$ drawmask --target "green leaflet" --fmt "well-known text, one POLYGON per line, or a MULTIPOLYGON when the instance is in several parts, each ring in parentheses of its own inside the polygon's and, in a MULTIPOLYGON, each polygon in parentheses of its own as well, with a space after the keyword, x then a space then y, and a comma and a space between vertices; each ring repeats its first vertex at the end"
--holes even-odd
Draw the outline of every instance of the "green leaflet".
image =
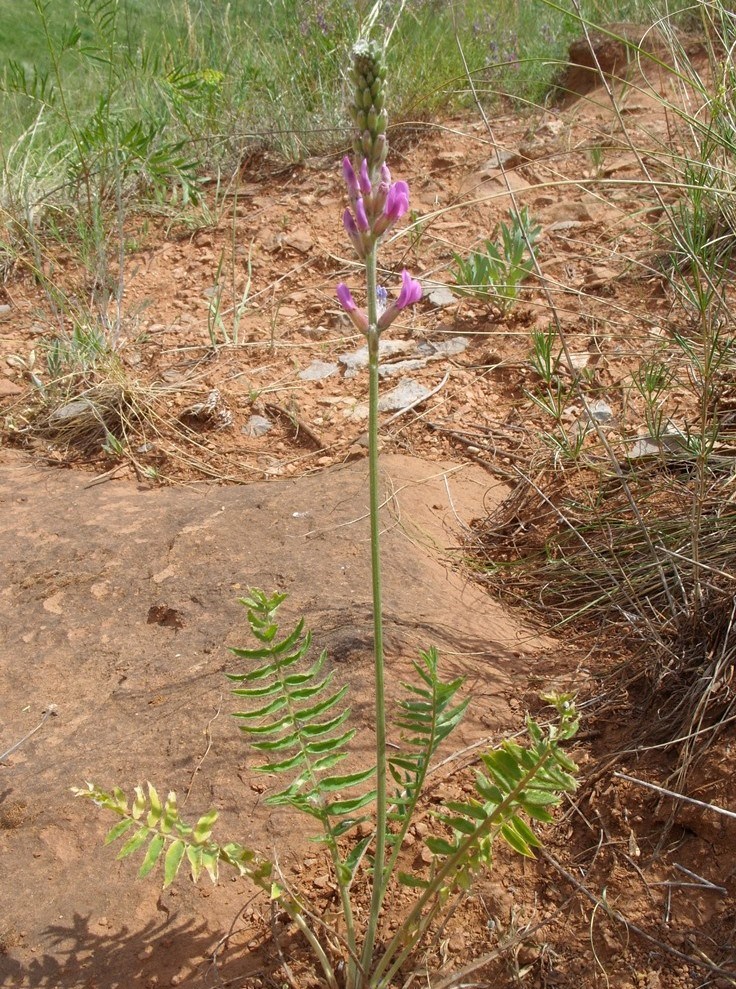
POLYGON ((361 783, 366 781, 375 775, 375 766, 366 770, 341 776, 326 777, 321 780, 320 785, 321 792, 328 793, 338 791, 361 783))
POLYGON ((155 865, 163 849, 165 839, 162 834, 156 834, 152 839, 138 873, 139 877, 143 878, 149 874, 155 865))
POLYGON ((400 871, 396 874, 398 879, 401 884, 411 888, 426 889, 429 885, 428 881, 408 873, 400 871))
POLYGON ((122 860, 135 852, 145 843, 151 832, 149 827, 141 826, 134 836, 126 842, 120 850, 117 856, 117 860, 122 860))
POLYGON ((195 844, 203 844, 209 840, 212 832, 213 826, 217 819, 218 815, 216 810, 212 809, 202 816, 198 821, 194 828, 192 837, 195 844))
POLYGON ((175 879, 186 853, 186 846, 184 842, 179 839, 170 844, 165 856, 164 863, 164 888, 168 887, 175 879))
POLYGON ((124 819, 113 826, 107 834, 104 840, 104 844, 107 845, 117 840, 134 825, 135 821, 128 819, 124 819))
POLYGON ((150 808, 147 819, 147 823, 150 828, 155 827, 160 819, 162 812, 162 806, 157 791, 150 782, 147 782, 149 806, 150 808))
POLYGON ((456 851, 456 846, 445 839, 435 836, 426 836, 425 843, 428 849, 435 855, 451 855, 456 851))

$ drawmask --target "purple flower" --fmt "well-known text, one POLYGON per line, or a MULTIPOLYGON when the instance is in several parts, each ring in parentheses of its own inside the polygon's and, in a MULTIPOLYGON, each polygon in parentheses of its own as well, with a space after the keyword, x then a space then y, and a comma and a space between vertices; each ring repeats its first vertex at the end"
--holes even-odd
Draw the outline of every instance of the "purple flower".
POLYGON ((367 159, 363 158, 359 173, 358 182, 360 191, 364 197, 370 196, 372 192, 372 187, 369 176, 367 159))
POLYGON ((404 268, 401 273, 402 281, 402 287, 399 295, 395 303, 396 308, 400 310, 419 301, 422 297, 423 292, 422 287, 419 281, 412 279, 408 271, 404 268))
POLYGON ((350 198, 354 200, 360 195, 360 191, 357 179, 351 162, 349 156, 344 156, 342 165, 343 176, 347 187, 350 198))
POLYGON ((409 205, 409 188, 406 182, 400 180, 391 184, 387 189, 383 181, 379 186, 379 191, 384 200, 382 213, 376 218, 373 227, 373 231, 376 236, 380 236, 408 211, 409 205))
POLYGON ((347 285, 343 283, 338 283, 336 290, 336 295, 342 307, 348 314, 352 322, 360 332, 366 334, 369 326, 367 317, 363 311, 358 308, 347 285))
POLYGON ((407 183, 401 180, 391 184, 386 200, 384 208, 384 215, 388 218, 390 223, 393 223, 400 218, 408 211, 409 205, 409 189, 407 183))
POLYGON ((412 279, 408 271, 404 269, 401 274, 402 282, 402 287, 396 300, 390 304, 379 317, 377 325, 379 331, 386 329, 404 308, 417 302, 421 299, 423 292, 421 284, 416 280, 412 279))

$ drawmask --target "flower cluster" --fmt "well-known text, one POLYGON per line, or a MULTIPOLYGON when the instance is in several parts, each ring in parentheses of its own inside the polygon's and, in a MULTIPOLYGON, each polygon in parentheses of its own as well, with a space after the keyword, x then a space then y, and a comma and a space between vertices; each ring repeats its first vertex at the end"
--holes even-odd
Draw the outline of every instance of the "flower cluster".
POLYGON ((403 181, 392 182, 389 168, 383 163, 380 168, 380 181, 375 189, 370 179, 367 159, 363 157, 357 177, 350 159, 346 156, 343 160, 343 173, 353 208, 353 213, 348 207, 343 214, 343 224, 359 256, 364 259, 377 243, 379 238, 407 212, 409 207, 409 191, 407 183, 403 181))
MULTIPOLYGON (((380 313, 377 322, 377 328, 379 332, 389 327, 401 310, 416 303, 421 299, 423 292, 421 285, 417 280, 412 279, 408 271, 404 268, 401 273, 402 287, 397 298, 380 313)), ((350 317, 353 323, 360 332, 367 334, 369 329, 369 323, 365 312, 357 306, 347 285, 339 282, 336 292, 339 302, 350 317)))
MULTIPOLYGON (((357 131, 353 144, 356 157, 355 165, 347 155, 342 161, 342 171, 352 208, 346 208, 343 215, 344 227, 360 259, 372 258, 375 273, 375 253, 380 239, 409 210, 409 187, 405 181, 393 181, 386 160, 388 142, 386 137, 387 115, 384 107, 386 72, 380 47, 372 42, 362 42, 354 48, 351 76, 354 87, 351 115, 357 131)), ((379 332, 388 327, 402 309, 418 301, 422 295, 421 285, 404 270, 402 274, 402 288, 396 300, 384 309, 377 290, 376 306, 372 307, 376 313, 374 330, 379 332)), ((338 299, 356 327, 366 335, 371 328, 369 318, 355 303, 348 287, 342 283, 337 286, 338 299)))

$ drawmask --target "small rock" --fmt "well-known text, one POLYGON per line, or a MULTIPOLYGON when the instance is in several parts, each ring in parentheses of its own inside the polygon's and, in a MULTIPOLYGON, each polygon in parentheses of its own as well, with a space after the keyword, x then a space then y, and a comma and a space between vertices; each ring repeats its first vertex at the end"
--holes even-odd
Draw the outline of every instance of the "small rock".
POLYGON ((336 373, 339 369, 337 364, 326 362, 319 360, 314 360, 309 366, 297 375, 302 380, 308 380, 317 381, 322 380, 336 373))
POLYGON ((465 158, 465 151, 455 150, 442 150, 436 154, 432 162, 432 166, 436 168, 455 166, 465 158))
POLYGON ((306 325, 298 331, 304 336, 311 339, 321 339, 330 333, 329 328, 322 326, 315 326, 317 327, 306 325))
POLYGON ((397 411, 420 402, 430 394, 430 389, 412 379, 404 379, 390 392, 381 397, 378 404, 379 411, 397 411))
POLYGON ((574 200, 566 200, 555 204, 547 211, 546 217, 547 223, 553 223, 557 221, 574 220, 582 222, 591 222, 594 218, 589 208, 585 203, 574 200))
POLYGON ((403 361, 392 363, 379 365, 379 378, 385 378, 394 377, 401 374, 421 369, 427 365, 427 359, 410 359, 403 361))
POLYGON ((512 168, 521 162, 521 157, 518 152, 506 149, 496 148, 492 157, 481 166, 480 173, 482 174, 489 173, 495 170, 506 168, 512 168))
POLYGON ((11 306, 7 304, 0 304, 0 317, 5 315, 11 312, 11 306))
POLYGON ((596 400, 588 404, 588 409, 590 417, 600 423, 609 423, 613 418, 613 412, 611 408, 605 401, 600 400, 596 400))
POLYGON ((24 389, 15 382, 4 378, 0 379, 0 398, 14 396, 22 393, 24 389))
POLYGON ((428 299, 431 304, 436 306, 442 308, 452 305, 458 301, 448 286, 442 285, 431 290, 428 295, 428 299))
POLYGON ((300 253, 307 253, 313 248, 313 240, 309 233, 305 230, 299 229, 283 237, 283 243, 300 253))
POLYGON ((467 347, 470 341, 465 337, 459 336, 447 340, 435 341, 426 341, 420 344, 418 348, 420 353, 429 355, 446 356, 453 356, 463 352, 467 347))
POLYGON ((581 221, 568 219, 558 221, 551 224, 546 228, 547 232, 553 233, 554 232, 563 232, 569 230, 578 228, 583 225, 581 221))
MULTIPOLYGON (((368 347, 365 346, 354 352, 340 355, 338 359, 345 367, 345 378, 352 378, 368 366, 368 347)), ((411 352, 415 346, 414 341, 384 339, 379 341, 379 359, 385 359, 399 354, 411 352)))
POLYGON ((259 415, 252 415, 247 422, 242 428, 242 433, 247 436, 256 438, 264 435, 272 429, 273 425, 270 420, 263 416, 259 415))
POLYGON ((91 409, 94 416, 94 409, 91 402, 87 399, 76 399, 54 410, 49 417, 50 424, 58 424, 69 421, 89 415, 91 409))
POLYGON ((635 440, 627 455, 630 460, 642 459, 649 457, 660 457, 666 454, 683 454, 683 443, 678 435, 664 435, 658 438, 648 435, 635 440))

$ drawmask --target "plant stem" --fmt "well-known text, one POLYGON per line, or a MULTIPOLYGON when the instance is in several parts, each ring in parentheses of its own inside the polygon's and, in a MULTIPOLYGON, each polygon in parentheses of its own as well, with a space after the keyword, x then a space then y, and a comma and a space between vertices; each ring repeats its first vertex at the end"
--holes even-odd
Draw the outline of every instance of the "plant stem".
POLYGON ((378 441, 378 380, 379 334, 377 323, 377 273, 376 250, 375 245, 368 253, 365 260, 366 268, 369 366, 369 490, 372 584, 374 631, 374 652, 376 713, 376 838, 370 911, 361 960, 364 971, 370 971, 379 914, 385 890, 384 860, 387 810, 386 799, 386 730, 380 548, 378 441))

